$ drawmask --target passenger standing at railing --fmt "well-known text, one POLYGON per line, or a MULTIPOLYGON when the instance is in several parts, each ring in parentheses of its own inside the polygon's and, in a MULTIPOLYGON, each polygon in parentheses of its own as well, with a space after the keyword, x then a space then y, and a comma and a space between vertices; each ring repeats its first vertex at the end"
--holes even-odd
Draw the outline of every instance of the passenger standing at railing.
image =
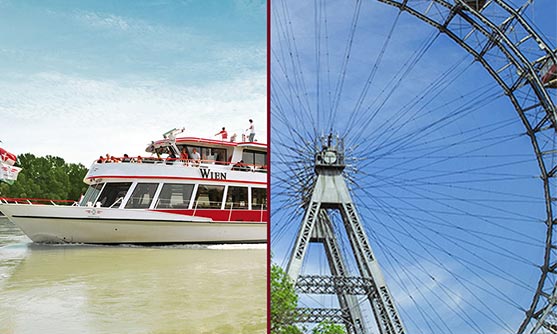
POLYGON ((192 159, 195 164, 199 164, 200 162, 201 157, 200 155, 195 148, 194 148, 192 152, 192 159))
POLYGON ((188 155, 187 151, 185 147, 183 147, 180 154, 180 159, 186 166, 188 163, 188 155))
POLYGON ((215 135, 215 136, 220 135, 221 135, 221 140, 225 141, 225 139, 226 141, 228 137, 227 130, 226 132, 225 127, 222 127, 222 130, 216 134, 215 135))
POLYGON ((255 132, 253 121, 252 119, 249 119, 249 123, 250 123, 248 130, 247 128, 246 131, 249 131, 249 137, 248 141, 251 142, 255 141, 254 140, 255 132))

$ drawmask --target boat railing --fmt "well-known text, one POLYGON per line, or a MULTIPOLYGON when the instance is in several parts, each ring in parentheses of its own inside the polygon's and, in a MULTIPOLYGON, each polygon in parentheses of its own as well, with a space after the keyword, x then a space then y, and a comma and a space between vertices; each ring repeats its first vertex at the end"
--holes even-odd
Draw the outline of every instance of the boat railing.
POLYGON ((267 211, 267 210, 266 206, 261 205, 260 214, 260 221, 263 222, 264 220, 264 215, 267 211))
POLYGON ((14 204, 37 205, 43 205, 66 206, 75 206, 79 204, 76 201, 72 200, 58 200, 54 199, 34 198, 14 198, 0 197, 0 202, 4 204, 14 204))
POLYGON ((119 204, 123 201, 124 197, 120 197, 113 202, 115 203, 112 203, 109 207, 109 208, 113 208, 115 205, 119 204))
POLYGON ((179 165, 189 167, 208 167, 216 165, 227 166, 232 166, 232 170, 239 171, 246 171, 267 173, 267 166, 259 164, 249 164, 241 162, 234 162, 236 163, 216 160, 206 160, 204 159, 200 160, 173 158, 167 158, 145 157, 137 156, 139 157, 112 157, 112 159, 99 159, 94 162, 95 164, 118 163, 140 163, 145 164, 168 165, 179 165))
POLYGON ((194 206, 192 215, 195 216, 197 210, 198 204, 200 202, 196 201, 194 206))
POLYGON ((174 202, 170 199, 159 199, 161 198, 157 199, 155 204, 154 207, 156 209, 179 209, 183 210, 189 208, 190 201, 189 200, 180 202, 174 202))
POLYGON ((266 221, 265 220, 265 213, 267 213, 267 207, 266 203, 261 203, 253 204, 252 202, 252 210, 254 210, 259 211, 260 215, 260 222, 266 221))
POLYGON ((246 210, 248 209, 247 200, 243 202, 225 202, 224 209, 224 210, 228 210, 228 221, 231 221, 232 219, 233 210, 246 210))
MULTIPOLYGON (((226 202, 225 205, 224 209, 229 211, 228 212, 228 221, 232 221, 232 218, 233 210, 248 210, 247 202, 245 206, 238 202, 226 202)), ((261 205, 262 204, 253 204, 252 207, 252 211, 259 211, 260 213, 260 222, 266 221, 265 220, 265 213, 267 212, 267 208, 265 204, 261 205)))
POLYGON ((219 210, 221 209, 222 201, 212 201, 200 200, 196 200, 194 205, 193 208, 193 215, 195 215, 196 211, 199 209, 210 209, 219 210))
POLYGON ((233 209, 233 204, 235 203, 230 203, 229 215, 228 216, 228 221, 232 221, 231 220, 233 209))

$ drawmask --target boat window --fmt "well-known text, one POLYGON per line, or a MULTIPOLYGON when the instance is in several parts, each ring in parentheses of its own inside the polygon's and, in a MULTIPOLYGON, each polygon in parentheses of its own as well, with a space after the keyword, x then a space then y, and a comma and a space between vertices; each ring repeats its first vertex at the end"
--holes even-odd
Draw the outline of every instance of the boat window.
POLYGON ((226 202, 225 207, 227 209, 248 209, 248 187, 239 187, 229 186, 228 189, 226 202))
POLYGON ((245 164, 258 166, 262 166, 267 164, 267 155, 265 152, 253 151, 249 150, 245 150, 243 151, 242 160, 243 160, 245 164))
POLYGON ((195 185, 189 184, 177 184, 167 183, 169 184, 164 184, 159 196, 156 208, 165 208, 184 209, 188 209, 190 201, 194 186, 195 185))
POLYGON ((122 200, 126 194, 131 185, 131 182, 127 182, 123 183, 107 183, 99 196, 97 202, 100 202, 102 207, 110 207, 114 205, 114 207, 118 207, 119 205, 114 203, 122 200))
POLYGON ((198 153, 199 151, 200 157, 201 155, 201 160, 212 162, 212 161, 219 162, 227 162, 227 153, 226 149, 220 148, 213 148, 196 146, 184 145, 179 145, 178 148, 180 152, 185 146, 189 157, 191 157, 194 147, 198 153))
POLYGON ((195 149, 199 155, 201 159, 202 160, 206 160, 206 155, 202 152, 202 148, 198 146, 191 146, 189 145, 185 146, 185 145, 183 146, 179 146, 179 150, 181 151, 184 146, 185 148, 186 148, 189 159, 192 159, 193 153, 193 149, 195 149))
POLYGON ((102 183, 98 183, 100 184, 91 185, 87 190, 80 203, 80 206, 86 206, 88 202, 92 204, 90 205, 94 205, 97 197, 101 190, 103 185, 105 185, 102 183))
POLYGON ((149 208, 154 196, 158 186, 158 183, 138 183, 135 188, 125 207, 125 208, 144 209, 149 208))
POLYGON ((267 208, 267 192, 265 188, 252 188, 252 210, 266 210, 267 208))
MULTIPOLYGON (((199 151, 200 153, 201 148, 197 146, 193 146, 187 145, 189 146, 184 146, 186 149, 189 157, 191 158, 193 151, 194 147, 198 153, 199 151)), ((181 152, 181 147, 179 147, 180 149, 181 152)), ((201 153, 200 154, 201 156, 201 153)))
POLYGON ((226 162, 226 150, 224 149, 212 148, 202 148, 202 159, 204 160, 208 160, 209 162, 213 161, 226 162))
POLYGON ((224 191, 224 186, 201 185, 200 184, 197 191, 195 204, 197 209, 209 208, 220 209, 221 207, 224 191))

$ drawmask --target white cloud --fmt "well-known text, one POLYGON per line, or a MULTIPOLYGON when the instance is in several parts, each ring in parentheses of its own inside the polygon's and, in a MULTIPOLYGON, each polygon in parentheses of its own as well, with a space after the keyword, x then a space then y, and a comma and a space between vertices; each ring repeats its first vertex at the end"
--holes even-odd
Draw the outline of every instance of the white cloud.
POLYGON ((115 15, 111 14, 106 14, 91 12, 86 12, 80 11, 75 14, 75 17, 84 24, 85 24, 94 28, 111 29, 116 29, 125 31, 130 29, 131 23, 130 19, 115 15))
POLYGON ((248 118, 253 118, 257 129, 257 139, 266 143, 266 80, 264 74, 256 74, 240 79, 215 83, 202 87, 192 87, 155 82, 122 82, 85 79, 47 71, 27 78, 0 82, 0 88, 3 92, 0 102, 0 118, 3 124, 2 137, 5 149, 17 154, 29 152, 39 155, 57 155, 71 162, 81 162, 87 165, 101 154, 109 153, 114 155, 131 154, 145 154, 144 150, 149 141, 161 138, 162 133, 175 127, 186 127, 186 136, 197 136, 211 138, 222 126, 226 126, 229 132, 239 134, 248 127, 248 118))

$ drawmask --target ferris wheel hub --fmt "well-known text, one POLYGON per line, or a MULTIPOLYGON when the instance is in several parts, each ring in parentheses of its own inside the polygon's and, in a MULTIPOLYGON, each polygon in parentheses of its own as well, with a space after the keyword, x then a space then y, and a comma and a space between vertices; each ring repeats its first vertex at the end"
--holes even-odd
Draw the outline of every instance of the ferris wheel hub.
POLYGON ((332 170, 341 171, 345 168, 344 159, 344 143, 343 139, 330 133, 327 137, 321 137, 322 150, 318 152, 315 156, 315 170, 317 174, 321 174, 324 170, 332 170))

